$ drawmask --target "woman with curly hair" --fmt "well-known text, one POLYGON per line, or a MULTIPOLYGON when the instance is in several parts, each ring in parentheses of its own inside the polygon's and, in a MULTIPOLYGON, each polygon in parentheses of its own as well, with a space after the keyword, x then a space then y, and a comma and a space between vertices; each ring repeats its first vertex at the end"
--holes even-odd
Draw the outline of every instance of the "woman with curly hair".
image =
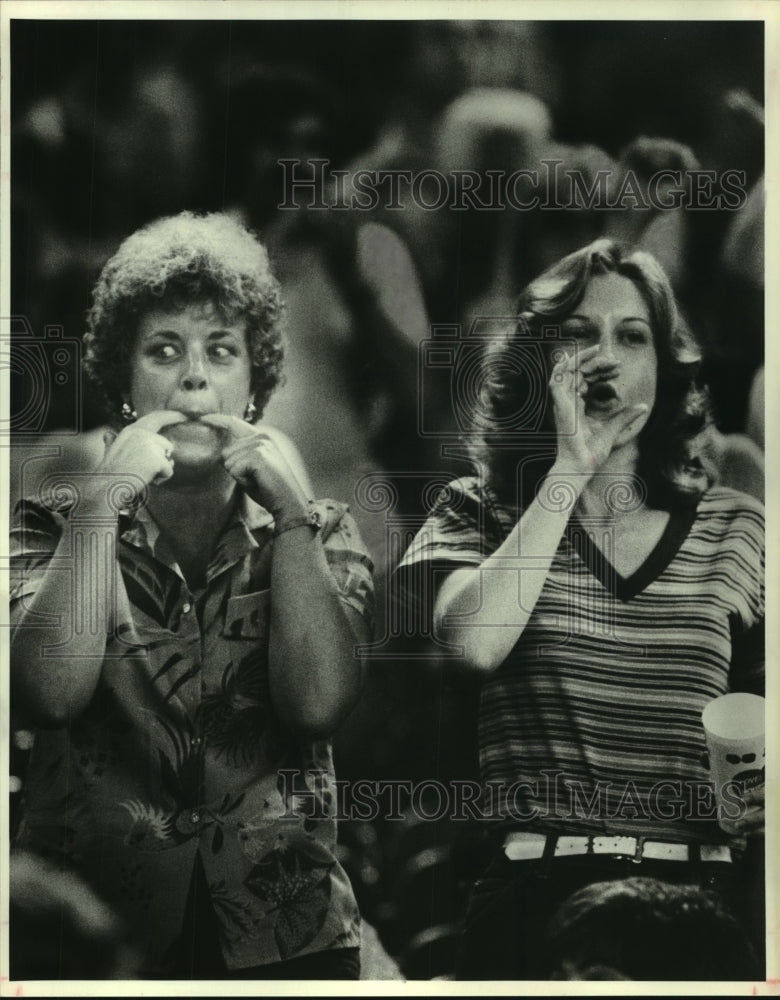
POLYGON ((129 939, 144 959, 143 973, 158 978, 358 978, 360 921, 348 878, 336 859, 331 734, 356 701, 362 677, 358 646, 371 635, 371 562, 343 503, 311 500, 259 417, 281 374, 281 297, 264 249, 251 233, 226 216, 183 214, 148 225, 128 238, 104 268, 95 289, 85 342, 85 369, 113 428, 105 437, 105 454, 95 470, 55 481, 21 506, 11 542, 17 576, 12 593, 12 692, 14 712, 36 731, 18 843, 79 873, 126 922, 129 939))
MULTIPOLYGON (((494 860, 475 888, 467 917, 460 976, 471 979, 539 978, 542 928, 558 903, 581 884, 636 874, 715 887, 745 914, 753 891, 741 860, 748 840, 763 833, 763 801, 757 796, 743 812, 741 836, 731 841, 718 827, 708 776, 701 713, 707 701, 730 690, 763 691, 763 510, 756 500, 710 483, 706 461, 707 397, 697 382, 698 349, 680 318, 670 284, 654 258, 602 239, 564 258, 531 283, 520 299, 517 323, 489 337, 475 395, 471 453, 479 474, 449 483, 399 566, 401 592, 414 602, 441 655, 481 679, 478 736, 483 798, 479 808, 498 834, 494 860)), ((474 385, 474 372, 454 382, 474 385)))

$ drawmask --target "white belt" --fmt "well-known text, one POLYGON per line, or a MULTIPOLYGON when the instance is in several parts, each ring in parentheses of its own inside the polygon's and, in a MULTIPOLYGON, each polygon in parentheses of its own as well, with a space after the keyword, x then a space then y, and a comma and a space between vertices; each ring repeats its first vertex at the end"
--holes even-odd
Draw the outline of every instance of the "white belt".
POLYGON ((638 862, 642 860, 656 860, 686 862, 696 860, 706 863, 715 862, 728 863, 733 860, 729 846, 708 844, 692 845, 626 836, 565 836, 547 835, 525 831, 514 831, 507 835, 504 842, 505 856, 511 860, 536 860, 544 856, 549 840, 554 841, 551 856, 555 858, 591 854, 623 857, 638 862))

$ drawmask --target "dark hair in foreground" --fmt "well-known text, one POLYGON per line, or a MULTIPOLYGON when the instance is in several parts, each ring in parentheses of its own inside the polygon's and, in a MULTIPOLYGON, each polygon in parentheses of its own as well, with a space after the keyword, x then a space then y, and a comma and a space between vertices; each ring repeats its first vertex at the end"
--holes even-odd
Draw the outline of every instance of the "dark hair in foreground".
POLYGON ((193 305, 213 305, 224 322, 246 322, 247 343, 252 362, 252 388, 260 414, 281 377, 282 355, 281 331, 282 303, 279 285, 271 272, 267 253, 252 233, 229 216, 217 213, 202 216, 183 211, 180 215, 158 219, 127 237, 104 267, 93 291, 93 304, 87 315, 84 365, 86 373, 100 395, 108 419, 117 423, 122 393, 126 388, 129 361, 143 314, 155 309, 175 311, 193 305))
POLYGON ((764 976, 745 930, 716 894, 691 885, 672 885, 652 878, 636 877, 617 881, 594 883, 576 891, 560 907, 548 926, 546 936, 551 970, 555 978, 583 979, 678 980, 762 980, 764 976))
POLYGON ((654 257, 642 251, 626 253, 615 243, 603 238, 563 258, 530 283, 519 299, 516 324, 491 337, 484 358, 483 380, 478 407, 474 407, 471 456, 484 470, 488 482, 505 502, 527 505, 554 458, 552 406, 547 384, 551 373, 550 356, 560 336, 554 329, 579 305, 593 276, 615 273, 634 281, 648 307, 658 361, 656 403, 640 434, 637 476, 644 485, 649 505, 668 509, 694 504, 711 482, 700 461, 702 435, 711 422, 708 394, 697 382, 701 358, 698 345, 680 315, 670 283, 654 257), (518 462, 527 456, 521 446, 509 446, 513 417, 536 400, 539 421, 534 430, 550 432, 549 445, 530 445, 530 454, 539 454, 536 474, 523 477, 517 494, 518 462), (535 371, 520 359, 530 351, 541 351, 544 363, 535 371))

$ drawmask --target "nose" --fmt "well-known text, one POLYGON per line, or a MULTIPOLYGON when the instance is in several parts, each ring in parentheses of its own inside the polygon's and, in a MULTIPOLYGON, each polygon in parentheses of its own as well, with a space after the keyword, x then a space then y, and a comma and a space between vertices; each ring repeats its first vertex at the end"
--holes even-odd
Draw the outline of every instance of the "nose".
POLYGON ((205 389, 207 385, 207 382, 204 376, 200 373, 189 373, 183 377, 182 384, 183 388, 191 391, 205 389))
POLYGON ((598 370, 616 370, 619 366, 619 362, 615 346, 615 341, 613 337, 607 334, 603 336, 599 339, 599 350, 597 360, 597 366, 598 370))
POLYGON ((610 336, 605 336, 601 338, 599 354, 600 358, 605 365, 610 365, 614 366, 617 362, 614 339, 610 336))
POLYGON ((200 358, 192 355, 189 355, 186 369, 182 377, 181 384, 184 389, 190 391, 204 390, 208 384, 205 369, 200 358))

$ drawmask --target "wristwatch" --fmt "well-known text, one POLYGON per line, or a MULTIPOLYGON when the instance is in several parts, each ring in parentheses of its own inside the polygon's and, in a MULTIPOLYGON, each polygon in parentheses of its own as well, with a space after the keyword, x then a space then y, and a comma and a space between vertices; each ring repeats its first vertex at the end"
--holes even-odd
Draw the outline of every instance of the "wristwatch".
POLYGON ((308 526, 315 534, 320 531, 323 525, 322 517, 319 511, 314 508, 311 502, 309 502, 309 508, 307 513, 295 516, 276 523, 274 529, 274 536, 277 536, 288 531, 304 526, 308 526))

